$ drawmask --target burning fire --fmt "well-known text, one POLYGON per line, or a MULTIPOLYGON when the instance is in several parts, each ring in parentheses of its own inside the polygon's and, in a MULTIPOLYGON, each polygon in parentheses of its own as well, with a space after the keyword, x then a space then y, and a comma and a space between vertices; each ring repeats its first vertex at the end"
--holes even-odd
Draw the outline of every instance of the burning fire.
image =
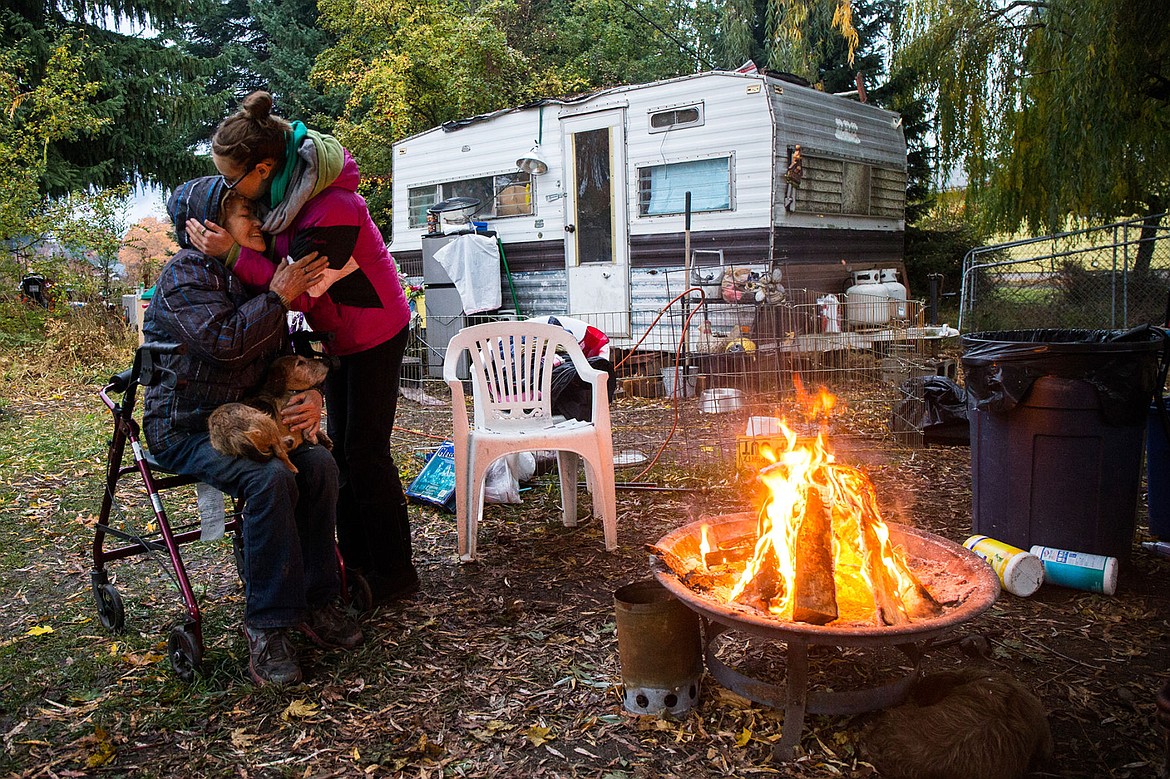
MULTIPOLYGON (((802 441, 786 423, 781 426, 788 445, 785 451, 764 453, 771 462, 757 476, 769 491, 760 511, 755 549, 727 599, 756 606, 783 619, 819 624, 840 620, 895 625, 939 611, 937 605, 911 572, 902 551, 891 544, 888 529, 881 516, 872 482, 857 468, 837 463, 826 443, 824 425, 813 443, 802 441)), ((812 396, 797 385, 807 419, 825 422, 836 404, 836 398, 824 389, 812 396)), ((701 549, 706 561, 710 546, 704 526, 701 549)))

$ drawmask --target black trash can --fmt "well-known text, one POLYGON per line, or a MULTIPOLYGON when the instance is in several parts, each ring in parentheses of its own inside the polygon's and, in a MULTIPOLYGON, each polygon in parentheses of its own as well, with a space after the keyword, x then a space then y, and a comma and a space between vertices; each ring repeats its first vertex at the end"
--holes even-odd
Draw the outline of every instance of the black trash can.
POLYGON ((1050 330, 981 332, 964 336, 962 362, 970 405, 973 490, 972 531, 1027 550, 1034 544, 1128 559, 1133 540, 1146 420, 1157 377, 1164 339, 1160 330, 1144 327, 1126 331, 1050 330))

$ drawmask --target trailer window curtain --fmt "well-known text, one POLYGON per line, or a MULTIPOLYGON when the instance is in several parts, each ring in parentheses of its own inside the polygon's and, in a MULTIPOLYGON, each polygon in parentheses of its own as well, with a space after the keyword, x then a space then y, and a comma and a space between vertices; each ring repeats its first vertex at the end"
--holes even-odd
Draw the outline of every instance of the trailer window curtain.
POLYGON ((691 192, 691 212, 729 210, 731 206, 731 157, 722 157, 710 159, 639 167, 639 215, 681 214, 685 212, 685 192, 691 192))

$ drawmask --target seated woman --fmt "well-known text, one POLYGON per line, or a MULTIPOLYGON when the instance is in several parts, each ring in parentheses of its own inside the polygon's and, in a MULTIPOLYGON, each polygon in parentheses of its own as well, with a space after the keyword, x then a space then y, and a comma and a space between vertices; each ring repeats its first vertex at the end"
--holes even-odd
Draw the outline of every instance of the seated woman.
MULTIPOLYGON (((276 458, 264 463, 222 455, 210 446, 207 417, 221 404, 240 401, 258 386, 271 359, 287 349, 286 313, 289 303, 321 280, 325 259, 310 255, 296 263, 280 263, 263 291, 250 291, 219 261, 193 249, 186 228, 188 218, 212 219, 237 231, 240 242, 255 241, 248 228, 246 200, 229 196, 221 176, 195 179, 177 188, 167 203, 181 249, 161 271, 142 329, 148 341, 184 343, 186 353, 162 357, 163 364, 184 380, 177 388, 151 387, 145 392, 143 432, 156 460, 167 470, 194 477, 246 502, 242 522, 245 599, 244 630, 249 645, 249 672, 255 683, 296 683, 303 677, 287 634, 290 629, 300 630, 319 645, 350 649, 362 641, 361 629, 338 607, 339 580, 334 541, 338 484, 337 466, 328 450, 306 443, 289 454, 300 473, 294 474, 276 458)), ((321 397, 313 389, 299 399, 296 424, 307 430, 319 424, 321 397)))

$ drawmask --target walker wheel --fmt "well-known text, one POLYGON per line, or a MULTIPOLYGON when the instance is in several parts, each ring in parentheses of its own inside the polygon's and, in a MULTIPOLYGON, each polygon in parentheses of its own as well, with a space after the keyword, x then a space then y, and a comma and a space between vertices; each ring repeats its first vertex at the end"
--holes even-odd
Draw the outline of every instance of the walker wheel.
POLYGON ((99 618, 104 627, 114 632, 120 632, 124 629, 125 614, 124 605, 121 597, 114 585, 107 583, 93 586, 93 593, 99 618))
POLYGON ((348 604, 352 609, 360 613, 369 612, 373 607, 373 597, 372 590, 367 580, 362 574, 355 571, 346 571, 346 577, 348 604))
POLYGON ((201 643, 189 625, 178 625, 171 629, 168 641, 168 654, 171 665, 177 676, 185 682, 192 682, 196 674, 201 670, 203 650, 201 643))

